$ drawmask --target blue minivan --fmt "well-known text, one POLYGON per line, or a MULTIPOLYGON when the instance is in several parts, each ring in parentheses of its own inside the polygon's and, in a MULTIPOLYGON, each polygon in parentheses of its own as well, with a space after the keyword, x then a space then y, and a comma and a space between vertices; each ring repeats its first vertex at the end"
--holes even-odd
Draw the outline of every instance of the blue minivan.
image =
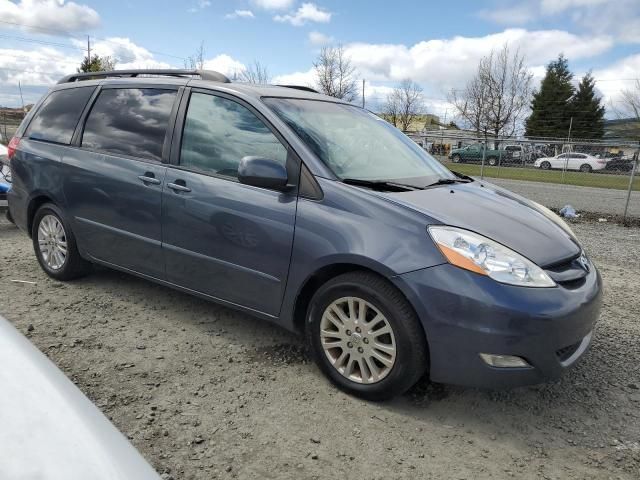
POLYGON ((90 272, 92 263, 114 268, 253 314, 305 335, 318 367, 342 390, 376 401, 402 393, 426 373, 435 382, 495 388, 532 384, 557 378, 580 358, 589 346, 601 303, 602 280, 570 228, 547 208, 496 186, 448 170, 386 121, 363 109, 303 87, 262 86, 233 83, 217 72, 181 70, 131 70, 69 75, 52 88, 27 116, 8 147, 13 183, 9 196, 10 213, 16 224, 32 238, 36 257, 45 272, 56 280, 71 280, 90 272))

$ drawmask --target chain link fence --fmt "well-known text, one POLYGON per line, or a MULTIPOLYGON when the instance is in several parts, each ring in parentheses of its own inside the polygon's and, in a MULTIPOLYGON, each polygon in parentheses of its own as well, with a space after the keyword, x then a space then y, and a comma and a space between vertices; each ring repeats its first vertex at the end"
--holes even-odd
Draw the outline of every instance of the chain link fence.
POLYGON ((556 139, 518 140, 510 138, 484 138, 458 131, 435 131, 423 133, 407 133, 415 142, 452 170, 497 184, 552 208, 559 209, 570 204, 576 211, 607 216, 621 216, 624 222, 633 217, 640 220, 640 175, 638 161, 640 146, 639 142, 621 141, 599 141, 556 139))
POLYGON ((23 111, 19 109, 0 108, 0 143, 7 145, 10 140, 13 136, 25 115, 23 111))
MULTIPOLYGON (((521 140, 523 139, 480 137, 461 130, 432 131, 407 133, 415 142, 452 170, 471 176, 484 179, 555 209, 570 205, 577 211, 606 216, 621 216, 624 222, 631 218, 640 219, 640 143, 614 140, 602 141, 551 139, 521 140)), ((0 143, 7 144, 17 129, 24 115, 21 111, 0 108, 0 143)))

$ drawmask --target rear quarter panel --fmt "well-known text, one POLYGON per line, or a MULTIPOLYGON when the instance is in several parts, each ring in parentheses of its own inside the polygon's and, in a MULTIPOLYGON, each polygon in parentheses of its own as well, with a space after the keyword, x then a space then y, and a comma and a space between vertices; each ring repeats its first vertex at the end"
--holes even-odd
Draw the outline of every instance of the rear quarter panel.
POLYGON ((29 205, 39 197, 46 197, 62 208, 64 208, 66 204, 62 188, 63 182, 62 171, 59 167, 62 154, 68 147, 24 138, 20 141, 19 148, 11 160, 12 180, 12 188, 8 197, 10 211, 17 225, 23 230, 29 231, 28 219, 29 205))

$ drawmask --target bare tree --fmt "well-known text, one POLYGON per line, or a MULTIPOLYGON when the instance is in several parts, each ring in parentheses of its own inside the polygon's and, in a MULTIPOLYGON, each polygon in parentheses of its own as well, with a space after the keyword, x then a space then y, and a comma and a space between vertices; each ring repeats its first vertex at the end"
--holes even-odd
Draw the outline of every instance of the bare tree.
POLYGON ((204 41, 201 41, 200 46, 193 55, 188 57, 184 62, 185 69, 198 70, 204 70, 204 58, 205 54, 204 45, 204 41))
POLYGON ((453 103, 461 117, 466 120, 477 133, 491 133, 496 137, 513 135, 521 125, 527 111, 532 91, 532 77, 525 65, 525 57, 517 50, 512 53, 506 43, 499 51, 492 50, 490 54, 480 60, 477 73, 461 92, 453 91, 451 97, 453 103))
POLYGON ((486 84, 482 80, 479 73, 467 83, 463 90, 452 90, 449 101, 453 104, 464 123, 465 123, 476 131, 477 137, 486 132, 487 128, 486 120, 487 98, 486 84))
POLYGON ((404 79, 387 97, 384 108, 384 113, 390 123, 406 132, 419 115, 423 113, 424 105, 423 90, 419 85, 410 79, 404 79))
POLYGON ((618 103, 621 107, 616 109, 619 117, 626 118, 631 117, 640 122, 640 79, 636 79, 633 87, 621 91, 621 97, 618 103))
POLYGON ((320 90, 324 94, 351 102, 357 98, 358 90, 355 76, 356 70, 347 56, 342 45, 335 47, 323 47, 320 52, 316 60, 313 64, 315 71, 317 83, 320 90))
POLYGON ((399 122, 400 114, 400 97, 398 89, 395 89, 387 95, 386 100, 383 106, 383 115, 385 119, 390 123, 396 127, 399 127, 400 121, 399 122))
POLYGON ((271 77, 268 71, 267 67, 257 60, 253 60, 255 61, 245 69, 240 72, 239 77, 241 81, 254 84, 269 84, 271 81, 271 77))

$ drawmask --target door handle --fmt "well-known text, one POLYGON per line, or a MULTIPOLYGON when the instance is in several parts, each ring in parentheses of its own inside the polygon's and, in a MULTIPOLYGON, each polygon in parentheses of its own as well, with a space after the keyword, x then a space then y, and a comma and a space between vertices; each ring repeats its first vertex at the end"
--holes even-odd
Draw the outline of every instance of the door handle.
POLYGON ((139 175, 138 177, 142 182, 146 184, 151 184, 158 185, 162 182, 160 180, 155 178, 151 173, 148 172, 143 175, 139 175))
MULTIPOLYGON (((191 192, 191 189, 185 185, 177 183, 167 183, 166 186, 171 189, 175 191, 174 192, 178 193, 179 192, 191 192)), ((176 180, 176 182, 180 181, 181 180, 176 180)))

